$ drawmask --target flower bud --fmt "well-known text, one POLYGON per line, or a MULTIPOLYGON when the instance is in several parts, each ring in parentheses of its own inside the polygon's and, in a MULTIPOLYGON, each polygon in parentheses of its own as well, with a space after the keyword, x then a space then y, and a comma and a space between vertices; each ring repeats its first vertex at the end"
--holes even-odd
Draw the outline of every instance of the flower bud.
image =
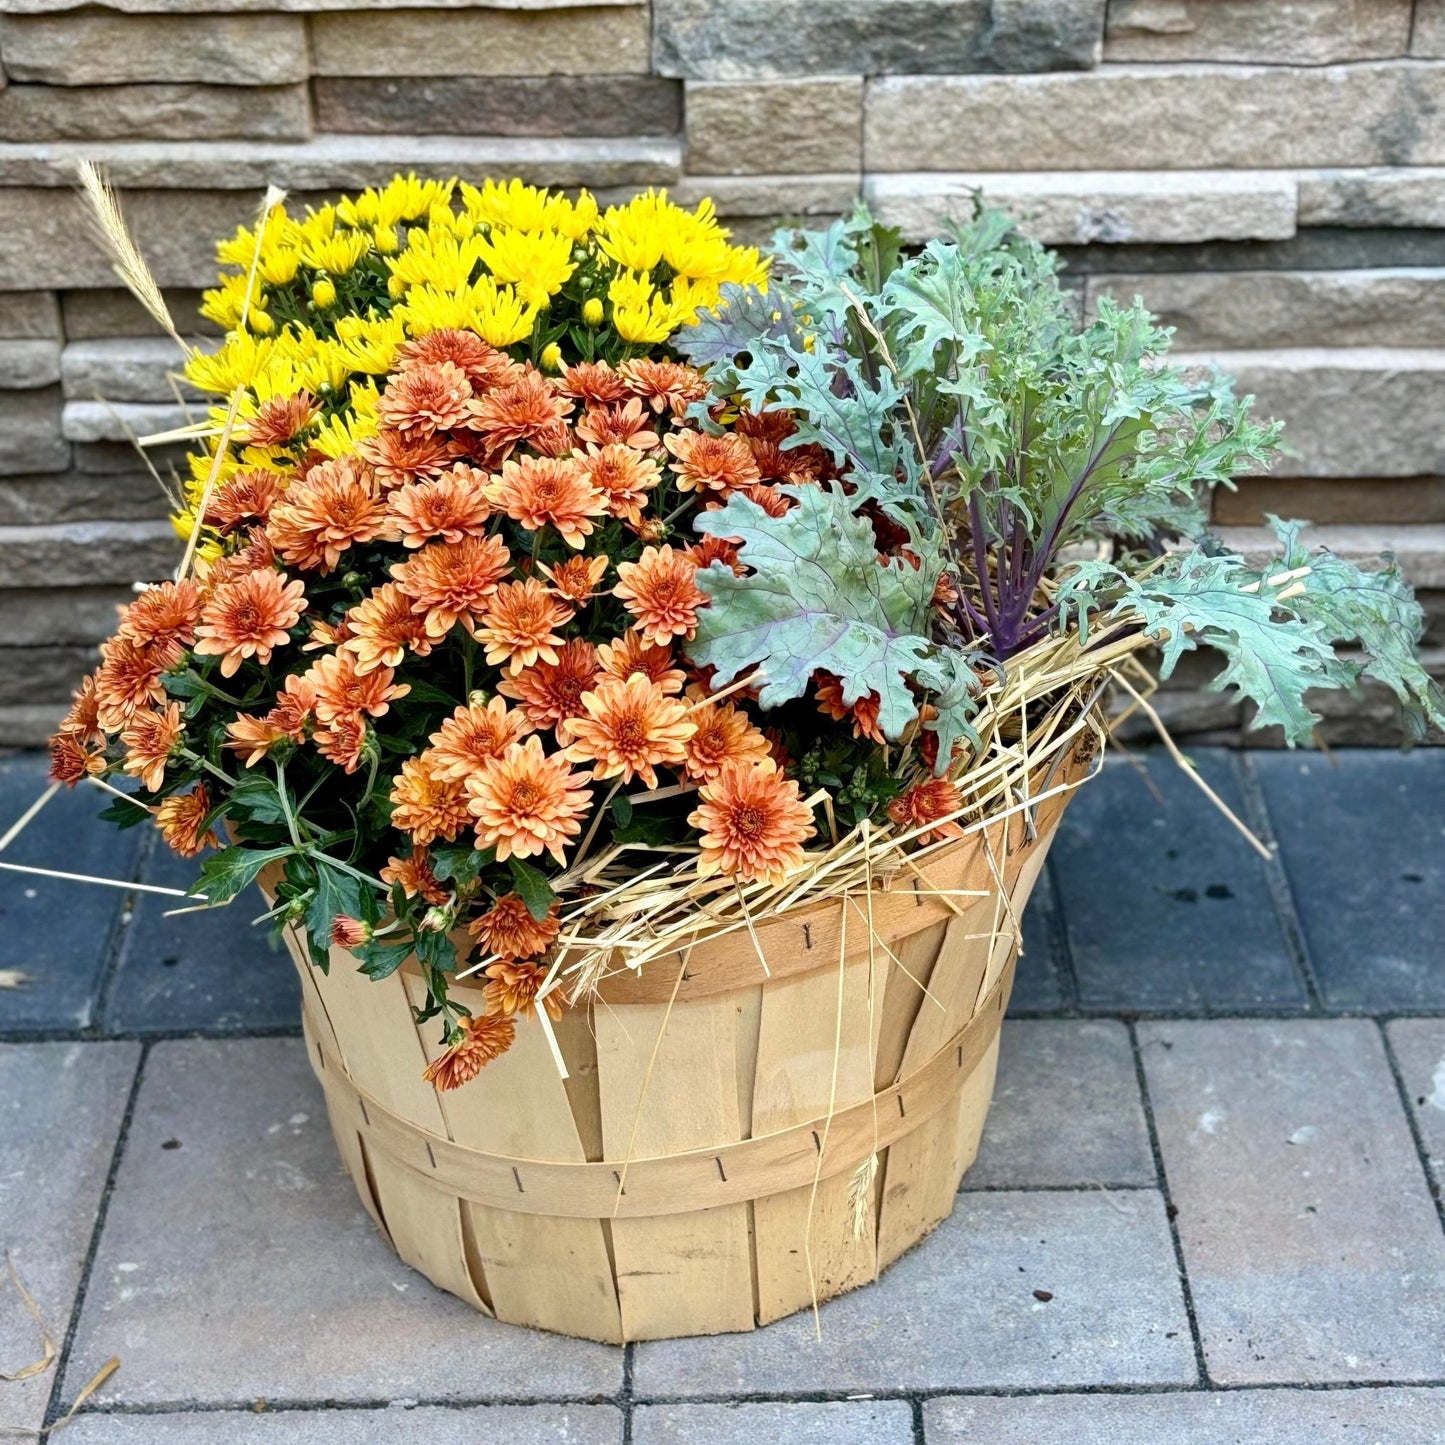
POLYGON ((337 291, 334 283, 328 276, 322 275, 313 285, 311 294, 312 300, 317 307, 323 310, 329 309, 335 304, 337 297, 337 291))
POLYGON ((604 319, 604 308, 602 300, 593 296, 585 301, 582 308, 582 314, 585 324, 591 327, 598 327, 604 319))
POLYGON ((540 361, 543 369, 552 372, 559 372, 562 367, 562 352, 560 347, 555 341, 543 348, 540 357, 540 361))
POLYGON ((399 238, 395 227, 389 226, 378 226, 374 232, 374 239, 377 250, 383 253, 393 253, 399 248, 399 238))
POLYGON ((455 910, 449 906, 434 906, 429 908, 418 926, 421 932, 444 933, 450 932, 455 924, 455 910))
POLYGON ((336 946, 349 949, 355 948, 371 941, 374 933, 372 925, 363 921, 344 915, 337 915, 333 918, 331 930, 331 941, 336 946))

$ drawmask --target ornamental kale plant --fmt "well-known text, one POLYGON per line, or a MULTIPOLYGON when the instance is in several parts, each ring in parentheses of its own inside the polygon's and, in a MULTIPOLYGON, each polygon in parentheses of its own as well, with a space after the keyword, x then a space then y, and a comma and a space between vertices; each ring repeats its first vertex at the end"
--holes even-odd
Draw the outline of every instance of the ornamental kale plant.
POLYGON ((1423 617, 1393 561, 1375 573, 1300 544, 1298 523, 1274 522, 1284 555, 1261 571, 1206 535, 1208 491, 1271 459, 1281 427, 1255 422, 1224 376, 1192 377, 1166 363, 1170 336, 1139 302, 1127 309, 1101 298, 1097 319, 1080 329, 1050 252, 1021 236, 1004 216, 987 212, 912 256, 863 208, 822 232, 779 232, 769 288, 724 285, 719 304, 674 344, 749 413, 786 409, 797 428, 783 446, 821 445, 834 456, 842 481, 822 488, 783 488, 795 505, 773 516, 741 494, 695 520, 697 530, 739 542, 745 576, 717 562, 696 575, 710 599, 689 652, 724 682, 760 667, 764 707, 798 697, 815 670, 841 676, 845 704, 877 694, 882 732, 895 739, 924 711, 926 727, 940 734, 937 769, 947 770, 955 737, 969 735, 978 679, 1010 666, 1024 650, 1074 625, 1086 639, 1143 632, 1160 644, 1165 676, 1183 652, 1204 643, 1226 658, 1214 685, 1255 702, 1254 726, 1281 725, 1290 744, 1307 742, 1317 718, 1304 700, 1311 687, 1354 687, 1367 674, 1394 691, 1413 735, 1445 720, 1445 698, 1414 656, 1423 617), (877 560, 891 533, 906 562, 877 560))

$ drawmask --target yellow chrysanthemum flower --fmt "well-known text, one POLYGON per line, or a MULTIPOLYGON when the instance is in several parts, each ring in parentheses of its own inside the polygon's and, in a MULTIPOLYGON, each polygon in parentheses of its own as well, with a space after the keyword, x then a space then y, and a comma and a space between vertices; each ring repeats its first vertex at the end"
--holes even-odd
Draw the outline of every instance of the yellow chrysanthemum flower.
POLYGON ((598 236, 598 245, 602 252, 624 269, 640 272, 650 272, 662 261, 670 226, 676 222, 669 213, 677 210, 667 202, 665 194, 650 190, 623 206, 609 207, 603 217, 598 236))
POLYGON ((505 227, 495 227, 487 237, 478 239, 476 244, 483 263, 497 282, 514 284, 524 301, 537 306, 545 305, 577 269, 572 259, 572 241, 560 232, 525 232, 505 227))
POLYGON ((666 297, 654 289, 649 278, 635 271, 625 270, 617 275, 609 285, 608 295, 613 307, 613 325, 624 340, 635 343, 655 344, 664 341, 687 317, 666 297))
POLYGON ((455 182, 435 180, 419 180, 414 173, 395 177, 385 188, 365 190, 353 198, 343 199, 337 207, 338 217, 344 224, 360 228, 393 227, 402 222, 409 222, 426 214, 434 208, 448 204, 455 182))
POLYGON ((336 324, 337 337, 334 354, 338 362, 349 372, 360 372, 375 375, 384 375, 393 369, 397 351, 407 338, 401 319, 394 313, 385 317, 343 317, 336 324))
POLYGON ((311 442, 313 447, 327 457, 334 458, 354 454, 361 442, 376 434, 378 427, 375 417, 348 413, 338 413, 325 421, 318 429, 311 442))
MULTIPOLYGON (((261 231, 261 256, 263 262, 270 255, 280 250, 295 247, 299 238, 298 227, 288 216, 283 206, 278 205, 268 213, 261 231)), ((242 225, 231 239, 218 243, 217 258, 222 265, 237 267, 244 271, 250 269, 256 248, 256 231, 242 225)))
POLYGON ((468 283, 480 260, 482 239, 474 236, 462 238, 447 231, 417 229, 410 233, 405 251, 386 261, 392 277, 407 286, 425 285, 440 291, 458 291, 468 283))
POLYGON ((275 343, 269 340, 257 338, 248 333, 232 331, 217 351, 212 354, 197 351, 188 356, 184 369, 187 379, 201 391, 228 395, 239 386, 248 386, 265 370, 275 349, 275 343))
POLYGON ((556 231, 574 241, 585 237, 597 222, 598 208, 595 199, 584 189, 575 203, 559 193, 551 193, 514 179, 504 184, 487 179, 480 189, 464 183, 460 188, 464 214, 475 222, 492 227, 503 227, 526 232, 556 231))
POLYGON ((257 266, 257 275, 270 286, 281 286, 289 284, 295 277, 301 261, 301 252, 297 247, 281 246, 264 250, 257 266))
POLYGON ((475 282, 458 290, 447 291, 431 286, 414 286, 407 292, 405 303, 397 307, 392 315, 403 320, 408 336, 419 337, 440 329, 454 328, 474 330, 492 345, 500 348, 515 344, 530 336, 538 309, 523 302, 512 286, 500 286, 489 276, 482 276, 475 282))
MULTIPOLYGON (((229 331, 238 328, 247 293, 246 275, 222 275, 218 287, 204 292, 201 314, 229 331)), ((262 307, 266 296, 259 277, 250 290, 250 303, 253 310, 262 307)))
POLYGON ((335 275, 344 275, 353 269, 371 250, 371 240, 367 234, 355 231, 339 231, 330 236, 306 240, 301 252, 301 259, 309 267, 335 275))

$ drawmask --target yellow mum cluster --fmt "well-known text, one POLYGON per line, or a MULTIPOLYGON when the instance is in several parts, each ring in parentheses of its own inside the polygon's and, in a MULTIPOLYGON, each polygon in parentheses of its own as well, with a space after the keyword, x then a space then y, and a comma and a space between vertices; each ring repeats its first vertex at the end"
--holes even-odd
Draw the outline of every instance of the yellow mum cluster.
MULTIPOLYGON (((421 180, 412 174, 295 217, 275 206, 257 232, 243 227, 218 247, 218 260, 228 269, 205 298, 203 313, 228 331, 218 352, 191 356, 185 372, 195 387, 229 399, 241 390, 232 436, 216 480, 276 460, 274 449, 248 442, 248 425, 267 405, 304 395, 317 405, 311 447, 328 457, 343 456, 376 431, 377 379, 390 373, 404 342, 444 329, 464 329, 548 371, 579 360, 619 362, 649 352, 717 300, 723 283, 764 284, 768 265, 755 248, 734 246, 707 199, 690 212, 652 191, 604 210, 585 189, 574 198, 520 183, 421 180)), ((187 536, 216 451, 193 457, 188 510, 175 520, 187 536)), ((214 439, 221 432, 228 408, 217 408, 206 429, 214 439)))

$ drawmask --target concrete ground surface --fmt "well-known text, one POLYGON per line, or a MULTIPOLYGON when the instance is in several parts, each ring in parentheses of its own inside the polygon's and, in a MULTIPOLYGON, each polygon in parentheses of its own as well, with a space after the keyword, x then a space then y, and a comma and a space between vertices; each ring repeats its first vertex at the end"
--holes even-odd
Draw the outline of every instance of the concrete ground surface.
MULTIPOLYGON (((1200 772, 1275 850, 1265 863, 1162 753, 1113 760, 1071 806, 1032 906, 985 1143, 949 1221, 875 1284, 823 1307, 820 1341, 806 1316, 750 1334, 612 1348, 533 1333, 483 1319, 394 1260, 343 1175, 300 1040, 292 965, 246 926, 256 907, 167 919, 155 895, 0 874, 0 971, 0 1071, 0 1240, 59 1351, 51 1369, 0 1387, 0 1425, 43 1432, 114 1356, 121 1364, 56 1438, 68 1445, 448 1445, 455 1443, 864 1445, 1435 1445, 1445 1438, 1445 752, 1198 753, 1200 772)), ((95 822, 97 795, 59 796, 6 851, 6 860, 135 881, 186 882, 188 872, 149 837, 95 822)), ((12 1373, 42 1353, 40 1331, 9 1278, 0 1278, 0 1371, 12 1373)), ((42 789, 44 759, 23 752, 0 758, 0 832, 42 789)))

